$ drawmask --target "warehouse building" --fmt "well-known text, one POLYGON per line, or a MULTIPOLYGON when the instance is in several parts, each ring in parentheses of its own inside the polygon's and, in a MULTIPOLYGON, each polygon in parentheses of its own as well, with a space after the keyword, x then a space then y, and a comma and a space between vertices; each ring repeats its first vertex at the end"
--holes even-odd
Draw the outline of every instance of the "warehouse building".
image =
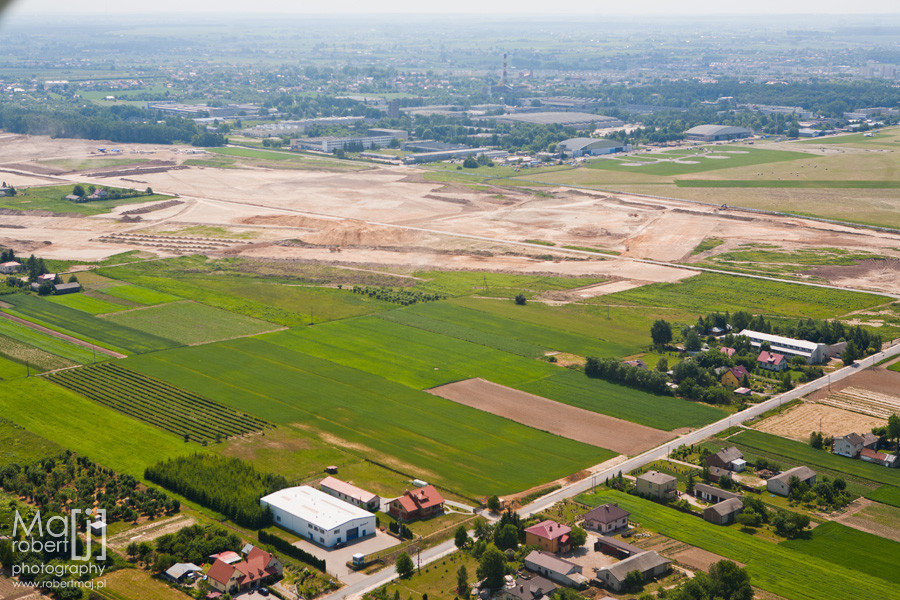
POLYGON ((521 123, 528 123, 546 125, 557 124, 581 130, 593 128, 603 128, 620 127, 625 124, 619 119, 607 116, 581 112, 528 112, 484 117, 480 120, 493 120, 498 122, 521 123))
POLYGON ((829 345, 775 335, 746 329, 741 331, 739 335, 749 338, 752 348, 759 348, 763 342, 768 342, 772 352, 789 357, 800 356, 804 358, 808 364, 821 364, 830 358, 831 351, 829 345))
POLYGON ((558 147, 559 151, 568 156, 575 158, 583 156, 592 156, 632 151, 632 146, 623 142, 607 139, 583 138, 573 138, 559 142, 558 147))
POLYGON ((330 153, 338 149, 344 150, 380 148, 389 146, 394 138, 392 135, 380 135, 378 136, 338 137, 329 136, 323 137, 301 138, 292 140, 291 145, 292 149, 296 149, 316 151, 330 153))
POLYGON ((687 130, 685 134, 688 140, 711 142, 716 141, 724 141, 747 138, 753 135, 752 130, 746 128, 729 126, 715 125, 707 124, 709 125, 700 125, 687 130))
POLYGON ((329 548, 339 544, 374 535, 376 530, 376 518, 374 514, 308 486, 298 486, 284 489, 264 497, 260 501, 261 505, 268 508, 272 511, 274 523, 305 538, 318 544, 329 548))
POLYGON ((355 505, 360 508, 371 511, 376 511, 380 509, 381 499, 378 495, 363 489, 357 487, 351 484, 330 476, 325 478, 320 482, 319 486, 322 491, 341 500, 355 505))

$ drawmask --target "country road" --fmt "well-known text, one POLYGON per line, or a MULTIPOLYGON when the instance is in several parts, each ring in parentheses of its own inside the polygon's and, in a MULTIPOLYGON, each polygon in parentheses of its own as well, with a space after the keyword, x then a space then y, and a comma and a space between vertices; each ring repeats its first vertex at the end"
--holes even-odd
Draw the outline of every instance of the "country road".
MULTIPOLYGON (((573 497, 589 490, 597 483, 601 483, 621 471, 626 473, 660 458, 664 458, 672 450, 683 444, 688 445, 697 443, 734 425, 750 420, 771 409, 821 389, 864 370, 887 358, 900 355, 900 343, 816 380, 748 408, 716 422, 681 436, 605 470, 596 472, 584 479, 566 486, 533 502, 518 511, 524 517, 535 514, 564 499, 573 497)), ((339 600, 356 598, 396 578, 396 570, 391 566, 323 598, 322 600, 339 600)), ((453 552, 457 549, 452 539, 421 552, 420 558, 422 567, 453 552)))

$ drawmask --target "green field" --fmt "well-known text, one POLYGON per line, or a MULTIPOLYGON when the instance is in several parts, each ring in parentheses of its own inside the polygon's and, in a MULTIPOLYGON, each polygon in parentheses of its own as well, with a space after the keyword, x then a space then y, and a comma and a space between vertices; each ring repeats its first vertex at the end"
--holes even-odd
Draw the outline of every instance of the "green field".
POLYGON ((144 305, 152 305, 175 301, 180 299, 179 297, 154 290, 134 285, 113 285, 102 288, 102 294, 137 304, 144 305))
POLYGON ((359 162, 341 160, 315 155, 295 153, 287 150, 278 151, 237 147, 225 147, 223 148, 207 148, 209 152, 222 156, 233 157, 240 159, 251 159, 257 161, 270 161, 279 168, 341 171, 356 171, 365 170, 372 167, 359 162))
POLYGON ((111 408, 181 437, 189 436, 192 441, 203 443, 218 442, 228 438, 256 432, 269 428, 271 424, 245 413, 236 411, 222 404, 178 388, 162 381, 130 370, 116 363, 105 362, 99 364, 56 372, 47 376, 50 381, 111 408))
POLYGON ((756 314, 775 316, 827 319, 887 303, 891 299, 884 296, 833 289, 707 273, 702 274, 678 283, 657 283, 605 296, 604 302, 628 302, 636 304, 683 309, 698 314, 743 310, 756 314))
POLYGON ((78 203, 65 200, 66 195, 71 194, 74 186, 72 184, 59 186, 37 186, 20 189, 16 196, 0 198, 0 208, 7 208, 17 210, 45 210, 57 213, 77 213, 85 215, 91 215, 107 213, 117 206, 124 204, 149 202, 170 199, 170 196, 156 194, 139 196, 114 200, 104 200, 78 203))
POLYGON ((76 293, 57 296, 46 296, 46 300, 55 304, 68 307, 93 315, 108 313, 124 310, 128 307, 84 294, 85 293, 76 293))
MULTIPOLYGON (((7 359, 0 355, 0 380, 7 380, 27 376, 27 370, 25 365, 15 361, 7 359)), ((2 338, 0 338, 0 343, 2 343, 2 338)))
POLYGON ((732 443, 752 453, 758 451, 774 457, 781 462, 808 466, 814 470, 818 467, 832 471, 843 473, 871 481, 900 487, 900 470, 886 468, 881 466, 832 454, 822 450, 816 450, 807 444, 756 431, 750 430, 740 433, 728 439, 728 443, 732 443))
POLYGON ((628 158, 627 160, 607 159, 592 160, 587 163, 588 168, 618 171, 647 175, 670 176, 704 172, 708 171, 810 158, 809 154, 805 153, 776 150, 766 150, 744 146, 717 146, 705 154, 696 149, 696 153, 689 153, 684 150, 643 155, 628 158), (671 162, 674 157, 686 162, 683 163, 671 162), (728 158, 710 158, 709 155, 726 157, 728 158), (691 165, 686 161, 696 162, 691 165))
POLYGON ((13 305, 13 309, 6 309, 6 312, 87 341, 115 350, 131 353, 147 352, 177 346, 178 342, 117 324, 106 319, 95 317, 73 308, 53 303, 32 295, 17 294, 5 297, 5 301, 13 305))
POLYGON ((524 312, 522 306, 506 305, 506 317, 453 303, 437 302, 417 305, 380 314, 380 318, 510 352, 531 357, 540 357, 550 350, 567 352, 583 356, 625 356, 639 351, 639 347, 615 342, 610 340, 522 321, 516 318, 518 312, 524 312))
POLYGON ((814 529, 810 540, 798 539, 781 542, 780 545, 818 559, 834 563, 874 577, 885 579, 900 587, 900 571, 897 567, 897 560, 900 555, 900 543, 892 540, 844 526, 832 520, 821 524, 814 529))
MULTIPOLYGON (((581 495, 576 499, 591 506, 612 502, 631 512, 631 521, 667 536, 745 564, 753 585, 789 600, 821 600, 827 598, 853 598, 857 600, 883 600, 896 596, 896 585, 889 580, 861 572, 839 562, 824 559, 781 544, 776 544, 742 532, 733 527, 723 527, 709 523, 696 516, 688 515, 667 507, 620 492, 607 491, 581 495)), ((814 529, 810 541, 801 539, 801 543, 815 543, 816 534, 814 529)))
POLYGON ((528 297, 541 292, 570 289, 605 282, 605 278, 563 277, 478 272, 472 271, 417 271, 413 276, 427 280, 415 286, 419 289, 454 296, 470 295, 474 294, 491 297, 512 298, 519 293, 524 293, 528 297))
POLYGON ((560 370, 549 377, 514 386, 521 390, 581 408, 655 428, 669 431, 684 427, 697 428, 728 416, 726 411, 707 405, 668 396, 661 396, 597 379, 592 379, 577 371, 560 370))
POLYGON ((548 363, 529 359, 492 348, 420 329, 401 325, 375 317, 360 317, 327 323, 270 336, 265 339, 272 344, 364 371, 415 389, 424 389, 474 377, 482 377, 503 385, 513 386, 547 376, 561 369, 548 363))
POLYGON ((0 347, 0 351, 14 358, 22 360, 32 360, 38 365, 47 369, 60 368, 77 363, 88 363, 94 361, 94 352, 90 349, 61 339, 34 329, 23 324, 0 318, 0 334, 5 338, 15 340, 19 346, 0 347), (33 354, 21 345, 32 347, 46 354, 33 354), (61 358, 64 362, 53 360, 53 356, 61 358))
POLYGON ((862 189, 875 189, 882 188, 889 189, 900 188, 900 181, 878 180, 767 180, 763 179, 755 180, 713 180, 682 179, 674 181, 677 187, 686 187, 695 188, 699 187, 718 188, 811 188, 834 189, 840 188, 851 189, 857 188, 862 189))
POLYGON ((197 344, 259 333, 275 329, 276 325, 193 302, 171 302, 152 307, 136 309, 107 315, 104 320, 154 336, 164 337, 182 344, 197 344))
POLYGON ((896 507, 900 507, 900 487, 897 487, 888 485, 884 485, 864 495, 865 497, 878 502, 896 507))
POLYGON ((38 460, 56 455, 63 450, 60 446, 28 431, 13 422, 0 418, 0 467, 12 464, 17 464, 21 466, 26 466, 38 460))
POLYGON ((102 465, 142 479, 144 468, 150 463, 198 450, 196 446, 186 446, 182 439, 103 406, 39 378, 27 378, 3 383, 0 387, 0 414, 32 432, 65 448, 86 456, 102 465))
POLYGON ((526 489, 542 482, 569 474, 613 456, 612 452, 565 439, 386 380, 381 377, 306 354, 276 342, 302 338, 293 332, 269 335, 262 339, 248 338, 200 347, 190 347, 133 357, 127 364, 132 368, 277 423, 323 432, 347 449, 385 463, 404 472, 469 495, 491 495, 526 489))

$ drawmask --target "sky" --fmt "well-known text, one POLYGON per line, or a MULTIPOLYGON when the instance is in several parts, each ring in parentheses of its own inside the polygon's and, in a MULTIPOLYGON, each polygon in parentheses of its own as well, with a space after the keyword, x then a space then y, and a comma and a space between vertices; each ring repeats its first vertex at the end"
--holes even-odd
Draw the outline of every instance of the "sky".
POLYGON ((144 14, 198 13, 203 14, 346 14, 397 13, 428 14, 447 13, 470 14, 490 14, 619 15, 689 14, 706 15, 751 14, 900 14, 900 3, 896 0, 858 0, 854 3, 843 0, 755 0, 751 1, 719 0, 634 0, 626 2, 605 0, 569 0, 557 3, 543 0, 327 0, 143 0, 12 0, 6 10, 13 14, 25 15, 32 14, 144 14))

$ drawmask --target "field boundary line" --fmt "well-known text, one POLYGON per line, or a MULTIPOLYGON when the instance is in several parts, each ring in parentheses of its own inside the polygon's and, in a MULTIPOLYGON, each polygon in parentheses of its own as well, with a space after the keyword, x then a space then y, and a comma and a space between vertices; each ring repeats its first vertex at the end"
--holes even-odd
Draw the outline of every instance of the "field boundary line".
POLYGON ((127 358, 127 355, 111 350, 102 347, 54 330, 19 317, 2 312, 0 312, 0 317, 21 324, 38 331, 69 342, 107 355, 111 357, 120 359, 127 358))
POLYGON ((131 312, 156 308, 164 304, 179 304, 195 302, 193 299, 183 299, 170 302, 167 302, 143 306, 133 307, 123 310, 97 314, 93 316, 100 318, 105 318, 112 315, 131 313, 131 312))

